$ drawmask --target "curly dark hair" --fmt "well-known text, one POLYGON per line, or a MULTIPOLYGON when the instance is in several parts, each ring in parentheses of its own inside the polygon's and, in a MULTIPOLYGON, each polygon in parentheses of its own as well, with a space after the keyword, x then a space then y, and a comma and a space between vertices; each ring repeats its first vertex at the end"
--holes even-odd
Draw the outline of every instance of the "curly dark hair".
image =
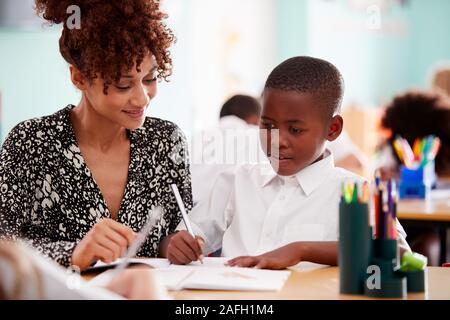
MULTIPOLYGON (((399 135, 406 139, 411 146, 412 146, 416 138, 422 138, 431 135, 435 135, 441 139, 442 145, 440 150, 436 158, 436 172, 441 175, 446 175, 450 173, 450 101, 447 96, 435 92, 415 91, 407 92, 397 96, 389 103, 381 120, 381 126, 391 132, 391 136, 386 143, 389 143, 393 151, 392 143, 396 136, 399 135)), ((398 164, 400 161, 394 151, 398 164)))
POLYGON ((168 80, 172 70, 172 61, 168 49, 175 40, 173 33, 163 22, 167 15, 160 12, 160 0, 35 0, 36 12, 52 24, 63 24, 63 28, 59 43, 60 51, 63 57, 68 63, 73 65, 90 81, 99 77, 104 80, 104 93, 107 94, 108 85, 118 81, 123 74, 131 70, 135 64, 137 72, 145 56, 150 52, 156 58, 158 79, 168 80), (67 10, 70 5, 75 5, 79 7, 81 12, 81 29, 68 28, 66 21, 69 17, 67 10))
POLYGON ((334 65, 327 61, 321 59, 305 56, 298 56, 287 59, 280 64, 271 72, 266 81, 264 89, 278 89, 286 91, 296 91, 302 93, 308 93, 313 95, 320 103, 326 117, 331 118, 335 113, 339 113, 344 91, 344 83, 342 75, 334 65))

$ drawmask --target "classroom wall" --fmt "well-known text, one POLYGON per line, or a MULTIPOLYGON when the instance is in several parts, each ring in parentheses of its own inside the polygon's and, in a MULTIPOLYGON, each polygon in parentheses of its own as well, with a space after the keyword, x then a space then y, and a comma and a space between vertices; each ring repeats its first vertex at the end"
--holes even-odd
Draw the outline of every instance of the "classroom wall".
POLYGON ((291 56, 304 54, 322 57, 335 63, 342 72, 346 81, 346 93, 343 105, 355 104, 365 107, 374 107, 384 103, 395 94, 412 87, 426 88, 428 84, 427 77, 432 67, 436 62, 450 59, 450 20, 447 16, 450 11, 450 0, 414 0, 404 1, 406 5, 400 6, 399 1, 390 0, 336 0, 332 1, 314 0, 278 0, 277 17, 278 34, 283 34, 278 39, 277 59, 281 60, 291 56), (380 21, 379 28, 373 23, 378 14, 380 21))
POLYGON ((276 29, 277 33, 276 40, 276 54, 277 64, 294 55, 305 55, 308 51, 308 36, 309 32, 308 13, 308 1, 302 0, 277 0, 275 13, 276 19, 276 29))
POLYGON ((450 21, 449 17, 450 9, 450 1, 444 0, 429 0, 427 1, 413 0, 410 16, 412 22, 412 38, 410 42, 410 46, 409 53, 413 53, 411 63, 412 67, 412 74, 413 84, 424 86, 428 86, 427 77, 430 66, 432 66, 438 61, 450 62, 450 21))
POLYGON ((39 29, 31 31, 8 29, 0 29, 0 90, 2 97, 2 120, 1 137, 5 137, 6 133, 19 122, 25 119, 52 113, 70 103, 78 103, 78 93, 70 84, 67 66, 59 55, 58 46, 59 28, 45 29, 39 29))

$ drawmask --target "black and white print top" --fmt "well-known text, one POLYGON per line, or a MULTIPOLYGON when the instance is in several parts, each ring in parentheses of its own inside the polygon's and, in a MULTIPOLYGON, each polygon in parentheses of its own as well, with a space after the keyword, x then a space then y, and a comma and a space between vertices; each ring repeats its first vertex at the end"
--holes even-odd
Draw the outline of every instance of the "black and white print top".
MULTIPOLYGON (((72 252, 76 245, 98 221, 104 218, 112 218, 103 197, 78 147, 70 118, 70 111, 74 106, 70 105, 52 115, 22 122, 12 129, 2 147, 0 157, 0 238, 23 239, 42 253, 64 266, 70 266, 72 252)), ((161 239, 174 231, 182 218, 170 185, 176 183, 188 211, 192 208, 191 182, 185 137, 177 126, 171 122, 155 118, 147 117, 144 124, 141 128, 128 132, 131 143, 130 160, 127 183, 117 220, 137 232, 143 227, 153 207, 162 206, 163 214, 156 222, 149 236, 137 256, 154 257, 158 255, 158 247, 161 239)))

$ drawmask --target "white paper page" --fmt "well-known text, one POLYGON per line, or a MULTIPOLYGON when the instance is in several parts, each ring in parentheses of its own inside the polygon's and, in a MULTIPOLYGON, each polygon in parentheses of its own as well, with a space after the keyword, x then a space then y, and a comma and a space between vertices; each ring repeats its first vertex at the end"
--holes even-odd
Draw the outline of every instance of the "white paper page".
MULTIPOLYGON (((186 267, 225 267, 225 263, 230 260, 230 258, 220 257, 205 257, 203 260, 203 264, 199 261, 195 261, 190 263, 190 264, 183 266, 186 267)), ((178 266, 173 264, 172 264, 171 267, 178 266)), ((180 266, 179 264, 178 267, 180 266)))
MULTIPOLYGON (((223 265, 229 258, 205 258, 204 263, 196 262, 186 265, 170 265, 167 259, 130 259, 148 264, 155 268, 154 271, 159 280, 170 290, 193 289, 218 290, 259 291, 277 291, 281 289, 290 275, 290 271, 284 271, 264 270, 248 268, 228 267, 223 265)), ((109 282, 115 270, 108 270, 89 281, 89 286, 103 286, 109 282)))
MULTIPOLYGON (((170 263, 168 259, 160 258, 131 258, 133 259, 129 259, 129 263, 132 264, 144 264, 149 266, 153 268, 166 268, 170 266, 170 263)), ((88 270, 93 270, 97 268, 110 267, 115 267, 124 259, 120 258, 109 264, 99 261, 92 267, 88 270)))
POLYGON ((211 267, 200 270, 199 269, 195 270, 188 278, 183 281, 182 287, 186 289, 224 290, 253 291, 279 291, 283 286, 290 274, 290 271, 283 271, 263 270, 248 268, 237 268, 233 267, 215 268, 211 267))
POLYGON ((164 286, 169 290, 181 290, 184 282, 193 272, 196 272, 191 268, 162 268, 160 269, 155 269, 154 271, 156 275, 164 286))
MULTIPOLYGON (((166 268, 172 266, 177 266, 170 263, 168 259, 162 258, 133 258, 129 260, 130 264, 145 264, 154 268, 166 268)), ((196 261, 184 266, 195 267, 224 267, 226 262, 231 258, 217 257, 205 257, 203 260, 203 265, 200 261, 196 261)), ((91 270, 98 268, 109 267, 115 267, 124 259, 120 258, 109 264, 99 261, 92 267, 88 269, 91 270)))

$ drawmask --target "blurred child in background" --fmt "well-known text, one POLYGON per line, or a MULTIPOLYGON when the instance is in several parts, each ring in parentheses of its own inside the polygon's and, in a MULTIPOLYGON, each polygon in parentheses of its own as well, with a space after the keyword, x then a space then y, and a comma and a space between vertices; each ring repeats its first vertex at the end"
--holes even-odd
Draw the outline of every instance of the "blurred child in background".
POLYGON ((378 156, 379 159, 377 167, 381 168, 382 175, 385 179, 393 176, 397 176, 399 167, 401 162, 394 150, 393 143, 394 139, 398 136, 405 138, 412 147, 416 138, 422 138, 431 135, 441 138, 441 147, 435 159, 436 169, 437 175, 441 177, 450 176, 450 98, 443 94, 438 92, 414 91, 409 91, 405 93, 397 96, 389 103, 381 120, 382 129, 387 132, 387 139, 381 144, 378 156))
MULTIPOLYGON (((400 159, 394 150, 393 142, 396 137, 400 136, 407 140, 412 147, 415 140, 431 135, 438 137, 441 142, 441 147, 435 159, 436 174, 440 178, 450 177, 450 98, 441 92, 409 91, 394 98, 388 105, 381 122, 382 129, 387 131, 387 139, 381 144, 378 156, 377 165, 383 179, 398 178, 399 173, 400 159)), ((414 228, 410 227, 405 229, 409 236, 411 247, 413 251, 426 255, 430 265, 439 265, 439 258, 440 246, 438 229, 419 227, 414 228)))

